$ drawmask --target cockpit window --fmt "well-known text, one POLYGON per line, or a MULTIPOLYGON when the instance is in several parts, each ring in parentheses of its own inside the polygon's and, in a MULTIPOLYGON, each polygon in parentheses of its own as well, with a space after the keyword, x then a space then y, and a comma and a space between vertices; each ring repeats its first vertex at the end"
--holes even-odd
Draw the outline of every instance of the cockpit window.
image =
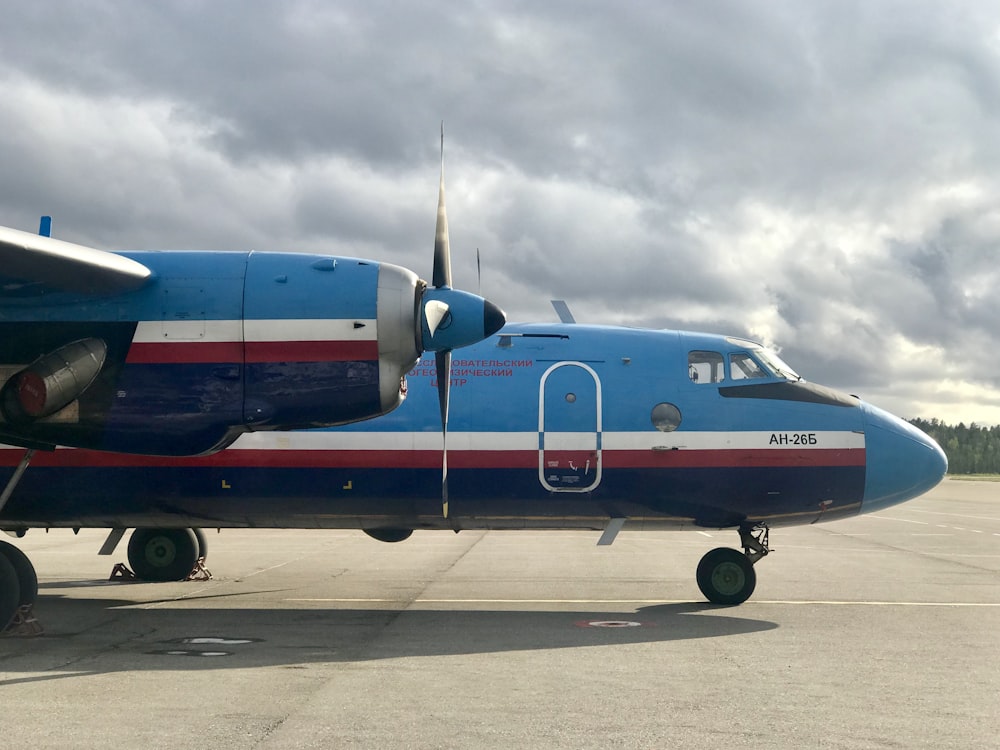
POLYGON ((732 380, 737 380, 766 378, 773 377, 770 373, 764 370, 754 359, 751 355, 745 352, 735 352, 730 354, 730 376, 732 380))
POLYGON ((793 380, 797 381, 802 379, 799 375, 773 352, 765 348, 756 349, 754 354, 763 364, 768 369, 772 371, 775 376, 787 380, 793 380))
POLYGON ((688 353, 689 376, 692 382, 703 384, 719 383, 725 379, 724 364, 724 358, 719 352, 696 350, 688 353))
MULTIPOLYGON (((745 350, 752 355, 753 359, 761 366, 768 376, 788 380, 799 381, 803 379, 774 352, 756 342, 733 337, 727 337, 727 342, 732 345, 745 350)), ((737 367, 732 367, 731 377, 735 379, 741 377, 736 373, 737 367)))

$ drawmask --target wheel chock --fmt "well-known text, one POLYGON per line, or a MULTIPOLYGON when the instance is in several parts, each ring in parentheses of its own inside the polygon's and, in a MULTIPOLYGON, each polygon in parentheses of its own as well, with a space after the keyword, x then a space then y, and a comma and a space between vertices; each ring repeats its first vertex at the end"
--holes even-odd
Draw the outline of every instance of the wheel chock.
POLYGON ((211 580, 213 576, 211 572, 205 565, 205 557, 203 556, 198 558, 192 570, 185 579, 187 581, 204 581, 211 580))
POLYGON ((117 563, 114 567, 108 580, 110 581, 119 580, 136 580, 136 575, 123 563, 117 563))
POLYGON ((33 613, 33 604, 27 604, 19 607, 10 623, 0 634, 0 636, 7 637, 34 637, 43 634, 43 628, 33 613))

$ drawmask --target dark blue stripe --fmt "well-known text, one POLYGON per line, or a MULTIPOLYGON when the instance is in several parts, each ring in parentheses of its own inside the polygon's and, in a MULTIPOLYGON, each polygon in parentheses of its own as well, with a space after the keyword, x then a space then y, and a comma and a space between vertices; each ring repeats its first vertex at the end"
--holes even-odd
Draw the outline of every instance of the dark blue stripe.
MULTIPOLYGON (((138 514, 170 514, 206 520, 205 525, 308 526, 338 526, 336 519, 389 514, 406 519, 440 515, 440 471, 431 469, 125 468, 36 468, 28 471, 1 517, 13 521, 108 525, 108 520, 138 514)), ((651 470, 635 469, 606 471, 599 489, 592 493, 548 493, 540 486, 535 470, 453 470, 449 472, 450 503, 456 516, 592 517, 598 521, 614 514, 692 518, 704 526, 729 526, 749 517, 820 512, 820 504, 832 500, 832 508, 857 505, 864 487, 864 469, 860 467, 651 470)))

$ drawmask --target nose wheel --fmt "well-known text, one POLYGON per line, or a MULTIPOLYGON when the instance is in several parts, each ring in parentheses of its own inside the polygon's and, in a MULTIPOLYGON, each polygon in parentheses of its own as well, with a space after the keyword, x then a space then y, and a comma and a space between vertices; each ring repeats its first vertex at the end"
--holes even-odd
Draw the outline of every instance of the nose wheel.
POLYGON ((751 596, 756 586, 756 574, 753 565, 768 553, 768 528, 763 525, 751 527, 746 526, 739 529, 743 551, 722 547, 714 549, 705 554, 698 565, 696 577, 699 588, 707 599, 714 604, 727 605, 741 604, 751 596))

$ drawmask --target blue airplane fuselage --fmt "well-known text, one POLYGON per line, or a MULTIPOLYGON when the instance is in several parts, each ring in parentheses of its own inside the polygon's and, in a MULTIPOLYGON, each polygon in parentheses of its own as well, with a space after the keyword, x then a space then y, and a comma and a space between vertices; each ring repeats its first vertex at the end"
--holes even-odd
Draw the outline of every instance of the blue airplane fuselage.
MULTIPOLYGON (((420 359, 406 377, 406 398, 399 408, 379 418, 340 427, 246 433, 220 453, 194 457, 126 455, 79 448, 38 454, 0 516, 0 527, 14 529, 38 526, 160 526, 406 529, 433 528, 604 528, 612 518, 627 518, 628 528, 723 527, 814 523, 874 510, 917 496, 937 484, 947 468, 943 452, 927 435, 860 399, 800 380, 764 349, 744 340, 706 334, 558 324, 510 324, 490 339, 455 352, 452 365, 450 416, 447 438, 449 516, 442 514, 442 437, 434 359, 420 359)), ((126 339, 127 355, 120 378, 156 382, 164 401, 217 368, 230 368, 212 398, 225 399, 226 384, 268 383, 268 368, 285 366, 279 359, 256 371, 252 359, 165 363, 135 354, 126 339)), ((245 421, 254 399, 234 396, 233 407, 245 421)), ((287 314, 273 298, 261 316, 275 321, 287 314)), ((1 465, 13 468, 21 452, 0 449, 1 465)), ((230 320, 235 311, 219 308, 205 317, 230 320)), ((308 408, 323 410, 314 392, 308 408)), ((217 290, 230 283, 222 269, 217 290)), ((354 305, 349 318, 366 318, 354 305)), ((304 374, 301 387, 308 391, 312 381, 304 374)), ((159 314, 150 301, 151 320, 159 314)))

